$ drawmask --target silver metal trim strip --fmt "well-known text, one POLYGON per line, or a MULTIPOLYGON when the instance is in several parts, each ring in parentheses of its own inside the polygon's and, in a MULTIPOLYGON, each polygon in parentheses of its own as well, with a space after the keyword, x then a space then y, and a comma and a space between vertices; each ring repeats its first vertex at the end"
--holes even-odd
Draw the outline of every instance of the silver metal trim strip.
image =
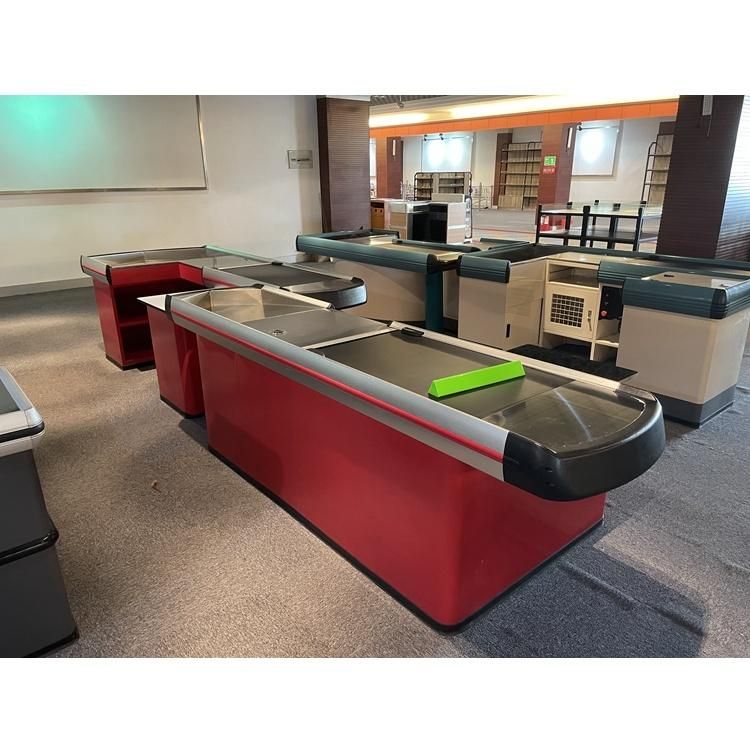
POLYGON ((0 442, 0 458, 27 451, 33 450, 39 443, 44 434, 44 430, 30 437, 24 437, 7 442, 0 442))
POLYGON ((17 407, 17 411, 0 415, 0 435, 38 426, 43 423, 42 417, 17 383, 6 369, 0 367, 0 381, 7 390, 17 407))
POLYGON ((355 278, 351 276, 342 275, 327 271, 323 271, 311 269, 303 263, 291 262, 284 262, 283 265, 304 271, 312 271, 324 276, 347 281, 351 283, 355 282, 355 278))
POLYGON ((260 285, 260 282, 251 278, 238 275, 219 269, 211 267, 203 267, 203 280, 207 283, 218 283, 224 285, 230 285, 234 287, 247 287, 260 285))
POLYGON ((145 305, 160 311, 165 312, 166 310, 166 294, 156 294, 156 295, 141 297, 136 299, 145 305))
MULTIPOLYGON (((334 310, 333 304, 301 295, 273 285, 257 283, 252 283, 243 287, 251 287, 258 290, 267 289, 275 295, 277 295, 301 302, 312 308, 314 307, 334 310)), ((238 324, 237 323, 214 312, 210 312, 197 305, 190 302, 193 297, 220 290, 232 291, 238 288, 225 287, 227 288, 218 287, 216 288, 209 288, 202 290, 197 290, 166 294, 164 294, 172 300, 170 307, 174 311, 174 302, 179 300, 188 302, 192 309, 202 311, 216 317, 221 321, 234 324, 238 324)))
POLYGON ((354 340, 365 339, 369 337, 386 333, 393 330, 391 328, 384 324, 383 328, 370 332, 364 333, 360 333, 333 339, 320 342, 306 346, 305 349, 313 349, 331 346, 347 342, 354 340))

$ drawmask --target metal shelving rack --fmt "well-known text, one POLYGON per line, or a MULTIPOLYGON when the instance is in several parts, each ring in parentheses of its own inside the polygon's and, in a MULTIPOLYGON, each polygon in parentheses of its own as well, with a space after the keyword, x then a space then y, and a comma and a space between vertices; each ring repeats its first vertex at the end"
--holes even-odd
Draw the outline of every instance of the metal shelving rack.
POLYGON ((595 242, 605 243, 608 249, 614 249, 617 244, 629 245, 632 251, 637 252, 641 242, 651 242, 657 240, 658 230, 643 231, 643 221, 661 219, 662 206, 647 206, 645 202, 634 204, 596 201, 592 203, 580 203, 568 202, 564 205, 546 205, 538 204, 536 218, 536 244, 541 237, 561 239, 565 247, 573 240, 583 247, 588 243, 591 248, 595 242), (543 217, 559 217, 564 219, 564 227, 556 227, 552 229, 543 229, 543 217), (625 230, 620 227, 620 221, 634 222, 632 230, 625 230), (580 218, 580 226, 572 227, 572 218, 580 218), (597 220, 605 221, 597 226, 597 220))

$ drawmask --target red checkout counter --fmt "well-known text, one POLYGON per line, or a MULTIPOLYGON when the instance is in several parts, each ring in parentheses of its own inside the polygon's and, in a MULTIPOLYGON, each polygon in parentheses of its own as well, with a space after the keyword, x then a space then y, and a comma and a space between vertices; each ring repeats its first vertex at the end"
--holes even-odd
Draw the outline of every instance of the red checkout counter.
POLYGON ((366 302, 365 282, 357 278, 343 277, 321 271, 312 271, 300 265, 283 263, 249 253, 207 245, 192 247, 119 252, 81 257, 80 263, 82 271, 92 277, 106 357, 122 369, 152 363, 154 355, 147 311, 140 298, 161 294, 201 289, 213 286, 236 286, 262 283, 276 286, 331 302, 340 309, 366 302))
POLYGON ((192 333, 174 325, 164 313, 164 294, 213 287, 239 287, 263 284, 312 298, 341 310, 366 303, 366 288, 362 279, 337 275, 325 271, 311 270, 305 266, 275 261, 245 253, 205 245, 204 247, 114 253, 81 258, 81 267, 93 280, 105 349, 108 359, 123 368, 155 361, 161 397, 169 405, 189 418, 203 414, 201 382, 195 338, 192 333))
POLYGON ((456 629, 519 581, 602 520, 606 492, 643 474, 662 454, 665 438, 660 404, 651 394, 606 380, 394 322, 389 324, 344 314, 277 289, 254 287, 166 295, 165 312, 175 325, 195 334, 201 366, 209 447, 218 456, 252 480, 403 602, 440 629, 456 629), (437 400, 427 396, 433 380, 511 361, 523 362, 524 376, 437 400))

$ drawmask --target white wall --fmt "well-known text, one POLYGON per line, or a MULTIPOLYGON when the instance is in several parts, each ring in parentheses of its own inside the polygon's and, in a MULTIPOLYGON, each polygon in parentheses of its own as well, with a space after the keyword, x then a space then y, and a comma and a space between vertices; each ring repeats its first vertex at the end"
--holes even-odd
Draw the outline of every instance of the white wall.
POLYGON ((504 129, 488 131, 479 131, 474 134, 474 149, 472 163, 472 183, 476 188, 481 184, 483 188, 494 186, 495 165, 497 146, 497 134, 512 132, 512 141, 516 143, 541 140, 541 127, 522 127, 514 129, 504 129))
POLYGON ((249 250, 272 256, 295 256, 294 240, 297 233, 321 231, 321 216, 317 140, 316 102, 313 96, 201 97, 209 189, 205 191, 185 191, 15 195, 0 195, 0 287, 81 277, 79 254, 209 243, 249 250), (288 170, 286 150, 312 148, 315 167, 311 170, 288 170))
POLYGON ((477 187, 481 184, 484 187, 493 186, 494 182, 495 166, 497 146, 497 134, 502 131, 494 130, 492 131, 479 131, 474 133, 474 148, 472 164, 472 184, 477 187))
POLYGON ((422 171, 422 150, 423 136, 415 136, 413 137, 405 137, 403 140, 403 183, 413 183, 414 179, 414 174, 422 171))
MULTIPOLYGON (((571 177, 570 201, 592 201, 598 199, 620 201, 640 201, 648 148, 656 138, 660 122, 674 120, 669 117, 644 119, 630 119, 622 121, 622 128, 615 158, 613 176, 585 177, 571 177)), ((616 124, 617 121, 597 121, 597 124, 616 124)))
POLYGON ((542 139, 542 134, 543 128, 540 126, 533 126, 529 127, 521 127, 512 129, 512 143, 533 142, 540 142, 542 139))

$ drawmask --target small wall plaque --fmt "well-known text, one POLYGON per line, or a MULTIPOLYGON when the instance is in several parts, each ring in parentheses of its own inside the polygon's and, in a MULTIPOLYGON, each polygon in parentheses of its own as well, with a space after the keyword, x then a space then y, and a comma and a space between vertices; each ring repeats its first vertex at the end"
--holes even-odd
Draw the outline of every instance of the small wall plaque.
POLYGON ((313 166, 313 151, 310 149, 304 149, 300 150, 287 150, 288 160, 288 165, 289 169, 311 169, 313 166))

